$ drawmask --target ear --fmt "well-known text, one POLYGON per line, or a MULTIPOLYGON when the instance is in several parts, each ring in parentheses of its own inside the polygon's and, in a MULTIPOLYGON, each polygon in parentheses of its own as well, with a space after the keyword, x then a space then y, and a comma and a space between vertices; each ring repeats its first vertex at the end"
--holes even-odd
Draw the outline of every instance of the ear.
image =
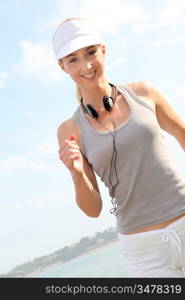
POLYGON ((58 64, 59 66, 62 70, 63 71, 66 73, 68 72, 66 70, 64 64, 62 60, 58 60, 58 64))
POLYGON ((104 56, 106 53, 106 49, 104 44, 101 44, 101 49, 104 56))

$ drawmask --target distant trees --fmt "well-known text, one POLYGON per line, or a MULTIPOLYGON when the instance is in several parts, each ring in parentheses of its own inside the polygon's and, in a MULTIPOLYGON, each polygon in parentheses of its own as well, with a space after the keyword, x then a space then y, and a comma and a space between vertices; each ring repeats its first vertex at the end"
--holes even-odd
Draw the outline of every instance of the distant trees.
POLYGON ((56 264, 60 264, 66 262, 71 259, 76 257, 89 251, 105 245, 117 240, 118 240, 117 234, 114 228, 109 228, 102 232, 98 232, 94 235, 90 237, 84 237, 77 243, 70 246, 65 246, 65 247, 54 252, 48 255, 36 258, 33 260, 25 263, 16 267, 6 274, 2 274, 0 277, 8 278, 23 277, 31 273, 44 271, 45 268, 56 264))

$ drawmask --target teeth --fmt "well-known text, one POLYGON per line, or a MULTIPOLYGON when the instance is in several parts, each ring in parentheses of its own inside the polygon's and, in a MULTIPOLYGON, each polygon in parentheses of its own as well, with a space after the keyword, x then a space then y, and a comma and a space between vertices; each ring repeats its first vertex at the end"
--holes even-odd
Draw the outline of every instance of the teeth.
POLYGON ((95 73, 95 71, 87 75, 83 75, 83 77, 87 78, 91 78, 95 73))

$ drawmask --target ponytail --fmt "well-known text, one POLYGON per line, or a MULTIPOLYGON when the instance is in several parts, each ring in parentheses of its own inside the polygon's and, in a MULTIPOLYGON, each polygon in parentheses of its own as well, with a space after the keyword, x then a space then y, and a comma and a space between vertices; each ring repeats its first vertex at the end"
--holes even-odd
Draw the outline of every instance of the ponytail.
POLYGON ((82 94, 79 86, 76 84, 76 97, 78 102, 80 103, 81 97, 82 99, 82 94))

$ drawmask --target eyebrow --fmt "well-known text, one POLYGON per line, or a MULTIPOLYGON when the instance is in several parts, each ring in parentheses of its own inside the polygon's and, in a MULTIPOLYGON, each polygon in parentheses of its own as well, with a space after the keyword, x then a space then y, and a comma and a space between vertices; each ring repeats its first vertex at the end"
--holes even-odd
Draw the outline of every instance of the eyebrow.
MULTIPOLYGON (((90 49, 95 47, 95 45, 91 45, 93 46, 90 46, 86 48, 85 47, 85 52, 89 50, 90 49)), ((66 56, 67 58, 71 56, 75 56, 76 54, 77 53, 72 53, 66 56)))

